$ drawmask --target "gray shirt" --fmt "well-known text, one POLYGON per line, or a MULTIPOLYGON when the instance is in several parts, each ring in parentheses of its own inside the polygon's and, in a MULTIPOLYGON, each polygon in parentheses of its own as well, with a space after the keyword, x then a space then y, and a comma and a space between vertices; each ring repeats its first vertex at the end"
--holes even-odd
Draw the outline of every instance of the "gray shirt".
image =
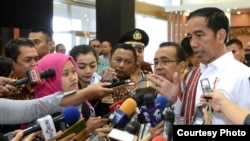
POLYGON ((65 95, 72 93, 72 92, 65 93, 63 92, 55 92, 57 93, 42 98, 30 100, 13 100, 0 98, 0 124, 14 124, 27 123, 35 120, 38 118, 61 111, 63 107, 60 106, 60 103, 65 95))

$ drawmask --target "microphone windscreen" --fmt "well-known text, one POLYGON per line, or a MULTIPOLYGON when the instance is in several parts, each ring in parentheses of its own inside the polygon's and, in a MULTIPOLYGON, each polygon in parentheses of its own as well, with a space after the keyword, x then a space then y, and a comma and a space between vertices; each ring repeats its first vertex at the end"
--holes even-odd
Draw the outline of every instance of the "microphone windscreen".
POLYGON ((129 99, 126 99, 120 107, 119 109, 123 112, 129 117, 133 114, 137 106, 137 104, 135 100, 131 98, 127 98, 129 99))
POLYGON ((162 96, 158 96, 155 100, 156 105, 157 104, 160 104, 161 109, 164 110, 166 106, 168 103, 168 101, 166 97, 162 96))
POLYGON ((125 126, 124 131, 126 131, 134 135, 138 135, 137 134, 139 131, 140 127, 140 123, 135 120, 130 122, 125 126))
POLYGON ((74 123, 79 120, 80 116, 80 112, 79 109, 73 106, 69 106, 71 107, 64 108, 62 111, 62 114, 64 118, 66 124, 72 125, 74 123))
POLYGON ((56 74, 55 70, 51 68, 50 68, 46 70, 41 73, 40 76, 42 79, 46 78, 50 78, 55 76, 56 74))
POLYGON ((169 141, 161 135, 157 135, 159 136, 155 136, 151 141, 169 141))
POLYGON ((143 101, 144 99, 144 104, 147 108, 151 108, 155 106, 154 96, 152 94, 148 93, 147 92, 144 96, 143 101))

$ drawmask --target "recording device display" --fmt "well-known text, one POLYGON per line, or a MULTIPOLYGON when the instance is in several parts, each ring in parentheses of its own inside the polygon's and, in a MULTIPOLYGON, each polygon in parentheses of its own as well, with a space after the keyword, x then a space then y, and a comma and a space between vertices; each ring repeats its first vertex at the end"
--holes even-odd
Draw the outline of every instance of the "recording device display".
POLYGON ((44 71, 40 73, 40 75, 37 74, 39 74, 38 71, 37 72, 36 68, 32 68, 30 69, 29 69, 26 71, 27 75, 27 77, 20 79, 14 82, 10 83, 10 85, 15 86, 15 87, 20 86, 29 82, 31 86, 34 86, 40 83, 41 83, 41 79, 50 78, 55 76, 56 75, 55 70, 51 68, 44 71))
POLYGON ((107 85, 103 87, 109 88, 113 88, 125 85, 133 84, 132 83, 129 79, 125 79, 127 80, 123 80, 117 81, 119 80, 113 81, 112 81, 110 85, 107 85))
MULTIPOLYGON (((203 93, 203 94, 207 93, 212 92, 212 90, 210 86, 210 84, 208 78, 204 78, 200 80, 201 85, 203 93)), ((211 99, 211 97, 207 97, 205 96, 206 99, 211 99)))

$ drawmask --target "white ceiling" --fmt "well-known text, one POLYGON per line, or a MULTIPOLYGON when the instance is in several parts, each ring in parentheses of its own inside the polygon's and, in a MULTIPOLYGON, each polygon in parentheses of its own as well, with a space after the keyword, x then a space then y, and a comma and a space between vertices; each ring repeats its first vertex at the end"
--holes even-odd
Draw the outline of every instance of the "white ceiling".
POLYGON ((166 12, 183 11, 188 11, 186 10, 192 11, 199 8, 204 7, 215 7, 215 6, 223 10, 232 9, 243 9, 250 8, 250 0, 191 0, 183 0, 182 3, 184 4, 177 6, 166 6, 165 9, 166 12))

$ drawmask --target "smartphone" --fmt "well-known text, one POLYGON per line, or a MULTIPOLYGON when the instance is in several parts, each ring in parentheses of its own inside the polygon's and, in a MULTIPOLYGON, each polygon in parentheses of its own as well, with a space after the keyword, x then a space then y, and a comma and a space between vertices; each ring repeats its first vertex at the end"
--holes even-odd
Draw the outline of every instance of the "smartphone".
MULTIPOLYGON (((203 93, 203 94, 207 93, 212 92, 212 90, 210 86, 210 84, 208 78, 204 78, 200 80, 201 85, 203 93)), ((209 97, 204 97, 207 99, 212 99, 209 97)))
POLYGON ((104 86, 104 87, 109 88, 113 88, 118 87, 124 85, 128 85, 132 84, 130 80, 128 79, 124 80, 122 80, 117 82, 113 82, 109 85, 104 86))

